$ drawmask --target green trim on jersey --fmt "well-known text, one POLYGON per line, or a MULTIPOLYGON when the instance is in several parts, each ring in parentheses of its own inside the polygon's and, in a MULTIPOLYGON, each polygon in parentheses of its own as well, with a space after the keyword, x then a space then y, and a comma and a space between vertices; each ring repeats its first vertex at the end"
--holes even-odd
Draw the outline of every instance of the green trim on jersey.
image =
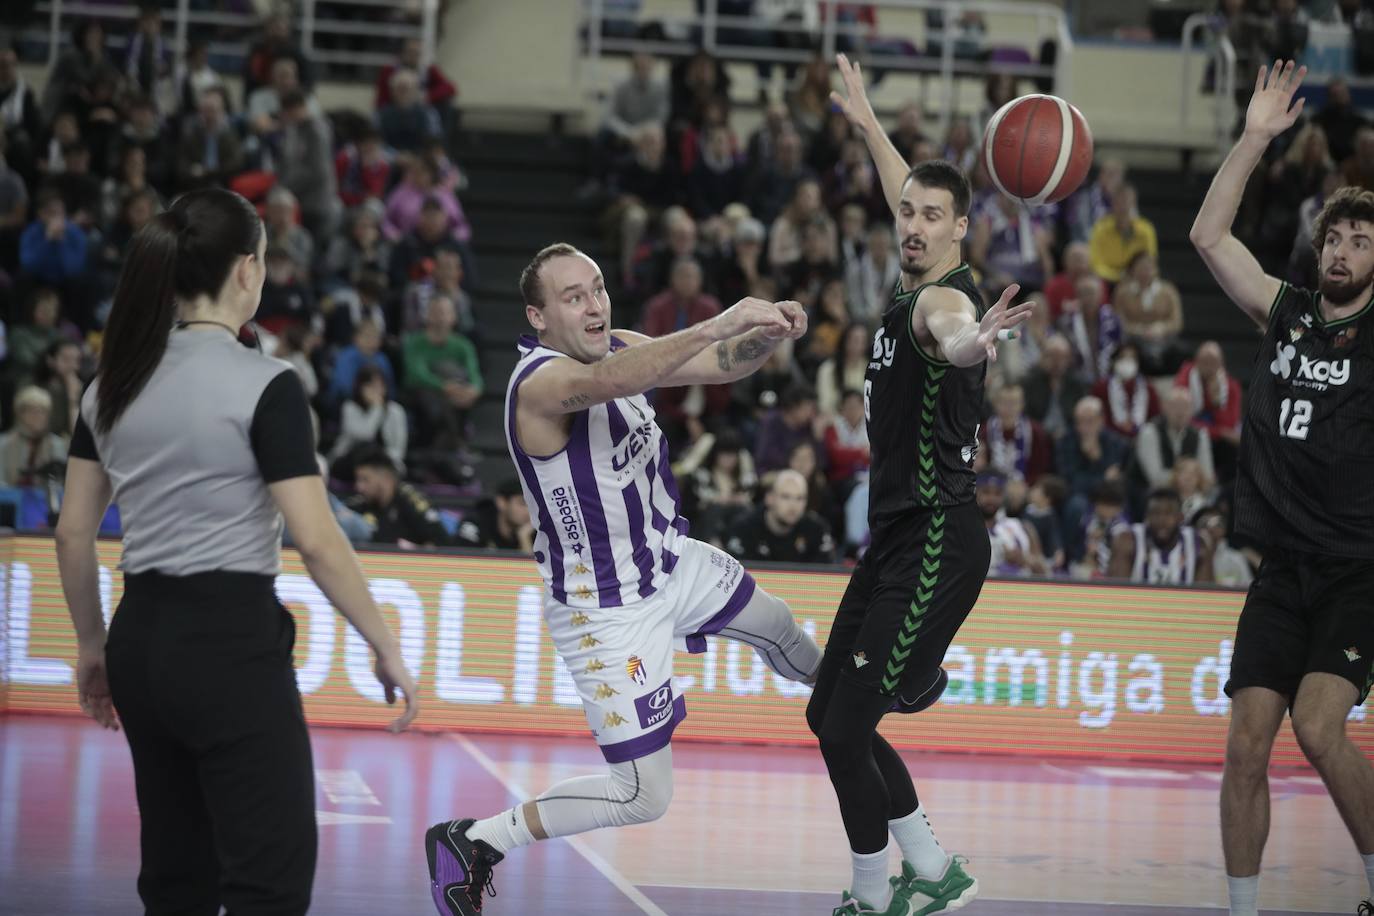
POLYGON ((941 382, 948 369, 932 366, 929 370, 922 396, 921 411, 921 421, 917 441, 917 492, 921 504, 926 507, 937 507, 939 503, 935 478, 936 466, 934 433, 935 415, 941 382))
POLYGON ((1266 318, 1266 331, 1272 325, 1278 312, 1280 304, 1286 294, 1291 288, 1287 282, 1281 280, 1279 288, 1269 307, 1266 318))
MULTIPOLYGON (((915 338, 911 320, 917 297, 922 290, 930 286, 947 285, 952 278, 964 271, 972 272, 970 266, 966 263, 962 263, 937 280, 919 285, 916 289, 905 294, 911 296, 911 300, 907 305, 906 327, 909 339, 916 350, 926 361, 935 366, 946 367, 952 365, 948 361, 937 359, 926 352, 915 338)), ((977 303, 972 303, 975 308, 975 316, 977 319, 977 303)))
POLYGON ((902 626, 898 633, 884 671, 881 683, 884 691, 893 695, 897 694, 906 665, 939 583, 939 575, 943 545, 945 514, 942 508, 936 508, 932 514, 926 531, 924 555, 918 586, 909 607, 902 626))
POLYGON ((1329 329, 1341 326, 1356 320, 1367 314, 1374 305, 1374 294, 1366 304, 1356 312, 1346 317, 1327 323, 1322 316, 1320 304, 1321 296, 1318 291, 1311 294, 1311 309, 1318 324, 1325 329, 1329 329))

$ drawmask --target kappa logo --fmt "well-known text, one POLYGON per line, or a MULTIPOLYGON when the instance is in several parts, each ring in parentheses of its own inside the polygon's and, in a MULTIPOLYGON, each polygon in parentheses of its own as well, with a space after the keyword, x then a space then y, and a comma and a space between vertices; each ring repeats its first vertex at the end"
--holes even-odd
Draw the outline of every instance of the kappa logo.
POLYGON ((589 634, 582 637, 579 642, 579 647, 582 649, 588 649, 600 644, 600 641, 593 636, 589 634))
POLYGON ((861 651, 854 654, 853 658, 856 668, 861 668, 869 663, 865 652, 861 651))
POLYGON ((608 712, 603 721, 603 730, 627 724, 627 720, 616 712, 608 712))
POLYGON ((587 625, 591 623, 590 617, 584 613, 578 612, 574 612, 570 618, 570 625, 577 627, 587 625))
POLYGON ((605 669, 606 667, 604 663, 597 659, 591 659, 588 663, 583 673, 589 674, 599 672, 605 669))
POLYGON ((1357 647, 1353 646, 1344 650, 1344 653, 1350 662, 1354 662, 1360 660, 1362 657, 1358 651, 1357 647))
POLYGON ((594 699, 599 701, 604 700, 619 694, 619 692, 605 683, 600 683, 594 693, 594 699))

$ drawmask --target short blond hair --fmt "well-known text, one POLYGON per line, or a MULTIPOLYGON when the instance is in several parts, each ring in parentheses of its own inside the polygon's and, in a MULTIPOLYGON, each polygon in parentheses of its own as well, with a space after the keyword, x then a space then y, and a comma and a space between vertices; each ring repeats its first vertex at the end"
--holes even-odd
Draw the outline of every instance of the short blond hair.
POLYGON ((42 388, 32 385, 21 389, 15 396, 14 409, 17 413, 29 408, 39 407, 50 412, 52 408, 52 398, 48 391, 42 388))

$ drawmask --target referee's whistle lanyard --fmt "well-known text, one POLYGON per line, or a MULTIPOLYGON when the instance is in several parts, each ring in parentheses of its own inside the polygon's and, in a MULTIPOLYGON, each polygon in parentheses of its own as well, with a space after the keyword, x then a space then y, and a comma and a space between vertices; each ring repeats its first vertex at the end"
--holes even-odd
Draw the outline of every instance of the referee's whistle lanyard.
MULTIPOLYGON (((225 323, 218 321, 203 319, 177 321, 175 328, 179 330, 192 326, 216 326, 228 331, 236 340, 242 336, 240 331, 225 323)), ((246 325, 252 333, 254 345, 259 353, 263 352, 261 340, 256 330, 251 325, 246 325)))

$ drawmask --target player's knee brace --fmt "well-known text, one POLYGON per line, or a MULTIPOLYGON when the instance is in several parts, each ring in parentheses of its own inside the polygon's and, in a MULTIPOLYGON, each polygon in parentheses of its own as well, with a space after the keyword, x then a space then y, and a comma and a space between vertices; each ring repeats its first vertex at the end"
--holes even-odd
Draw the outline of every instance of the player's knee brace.
POLYGON ((650 822, 662 817, 667 810, 673 794, 673 781, 671 765, 664 765, 656 754, 611 766, 612 808, 617 825, 623 826, 650 822))

